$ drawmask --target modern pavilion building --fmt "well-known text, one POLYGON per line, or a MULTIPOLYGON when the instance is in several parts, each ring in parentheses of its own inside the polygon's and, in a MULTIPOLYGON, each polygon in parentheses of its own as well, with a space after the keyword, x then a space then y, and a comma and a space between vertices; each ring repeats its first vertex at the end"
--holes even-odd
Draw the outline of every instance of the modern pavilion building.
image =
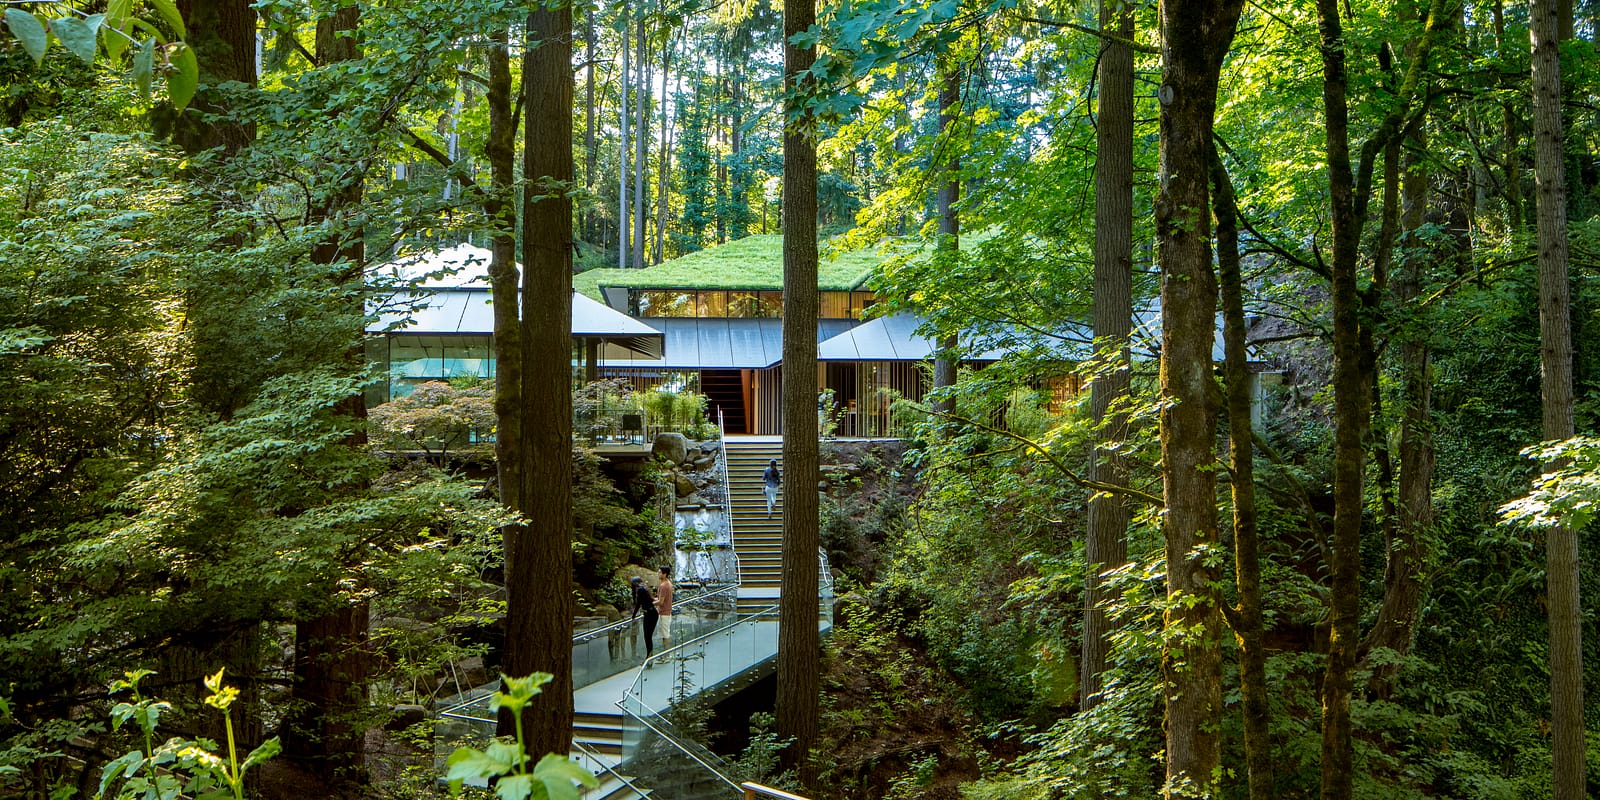
MULTIPOLYGON (((781 393, 784 370, 796 368, 782 363, 782 237, 762 234, 713 247, 646 269, 599 269, 577 274, 573 296, 572 365, 575 385, 600 378, 624 378, 637 390, 682 386, 705 395, 712 420, 721 416, 728 434, 782 434, 781 393)), ((460 245, 381 266, 374 278, 402 288, 377 296, 369 356, 387 367, 388 382, 374 391, 368 402, 381 402, 406 393, 417 383, 466 375, 487 379, 494 376, 493 307, 487 271, 489 250, 460 245)), ((922 321, 909 313, 861 319, 877 299, 866 283, 880 265, 880 254, 869 250, 825 256, 819 266, 818 363, 804 367, 817 370, 818 384, 833 407, 818 409, 837 423, 837 436, 884 437, 899 434, 889 408, 895 397, 921 401, 928 390, 936 343, 918 332, 922 321)), ((1046 346, 1063 369, 1037 378, 1037 385, 1066 401, 1080 388, 1070 366, 1091 354, 1087 328, 1015 338, 1031 347, 1046 346)), ((1141 314, 1142 339, 1156 341, 1157 311, 1141 314)), ((967 363, 980 366, 1003 358, 1004 349, 967 357, 967 363)), ((1220 338, 1214 352, 1221 361, 1220 338)))

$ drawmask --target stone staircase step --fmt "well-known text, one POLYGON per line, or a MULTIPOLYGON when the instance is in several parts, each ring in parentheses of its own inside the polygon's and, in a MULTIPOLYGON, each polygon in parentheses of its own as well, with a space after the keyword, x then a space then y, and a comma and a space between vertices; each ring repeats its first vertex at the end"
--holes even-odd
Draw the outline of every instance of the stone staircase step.
POLYGON ((634 800, 642 795, 648 797, 653 793, 650 789, 638 786, 638 791, 629 788, 628 783, 609 773, 605 773, 600 776, 600 785, 592 789, 585 789, 579 796, 585 800, 634 800))

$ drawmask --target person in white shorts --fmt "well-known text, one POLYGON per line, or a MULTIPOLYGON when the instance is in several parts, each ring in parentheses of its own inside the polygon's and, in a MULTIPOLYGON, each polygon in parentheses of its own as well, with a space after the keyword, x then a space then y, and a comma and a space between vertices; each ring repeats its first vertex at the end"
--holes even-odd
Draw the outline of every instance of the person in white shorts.
POLYGON ((672 637, 672 614, 674 586, 670 578, 671 570, 670 566, 661 566, 659 570, 660 580, 656 593, 655 606, 659 616, 658 630, 661 632, 664 648, 670 648, 672 637))
POLYGON ((782 482, 781 476, 776 459, 772 459, 762 475, 763 487, 766 500, 768 519, 772 518, 775 506, 782 482))

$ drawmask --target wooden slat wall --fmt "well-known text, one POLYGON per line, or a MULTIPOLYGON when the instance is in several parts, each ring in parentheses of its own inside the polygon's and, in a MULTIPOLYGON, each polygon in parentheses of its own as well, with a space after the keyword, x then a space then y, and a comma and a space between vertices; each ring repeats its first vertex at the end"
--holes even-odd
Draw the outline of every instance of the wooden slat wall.
POLYGON ((754 370, 752 382, 753 401, 747 410, 750 415, 750 433, 760 435, 777 435, 783 433, 781 406, 782 384, 782 367, 754 370))

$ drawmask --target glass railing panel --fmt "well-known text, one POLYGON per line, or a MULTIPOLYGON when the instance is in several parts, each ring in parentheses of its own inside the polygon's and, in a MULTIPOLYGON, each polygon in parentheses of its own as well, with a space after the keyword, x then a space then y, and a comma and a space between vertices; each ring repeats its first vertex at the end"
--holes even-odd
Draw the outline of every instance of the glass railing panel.
POLYGON ((625 743, 624 766, 639 786, 648 786, 654 796, 685 800, 727 800, 738 795, 737 784, 728 776, 730 769, 726 761, 709 750, 696 736, 695 730, 688 720, 674 720, 674 710, 660 712, 631 693, 621 704, 632 733, 625 743))
MULTIPOLYGON (((573 642, 573 674, 574 690, 643 666, 646 655, 642 618, 624 620, 575 636, 573 642)), ((686 641, 728 624, 736 616, 737 586, 722 586, 681 599, 674 605, 673 630, 675 641, 686 641)), ((658 632, 655 650, 660 651, 663 643, 658 632)))

